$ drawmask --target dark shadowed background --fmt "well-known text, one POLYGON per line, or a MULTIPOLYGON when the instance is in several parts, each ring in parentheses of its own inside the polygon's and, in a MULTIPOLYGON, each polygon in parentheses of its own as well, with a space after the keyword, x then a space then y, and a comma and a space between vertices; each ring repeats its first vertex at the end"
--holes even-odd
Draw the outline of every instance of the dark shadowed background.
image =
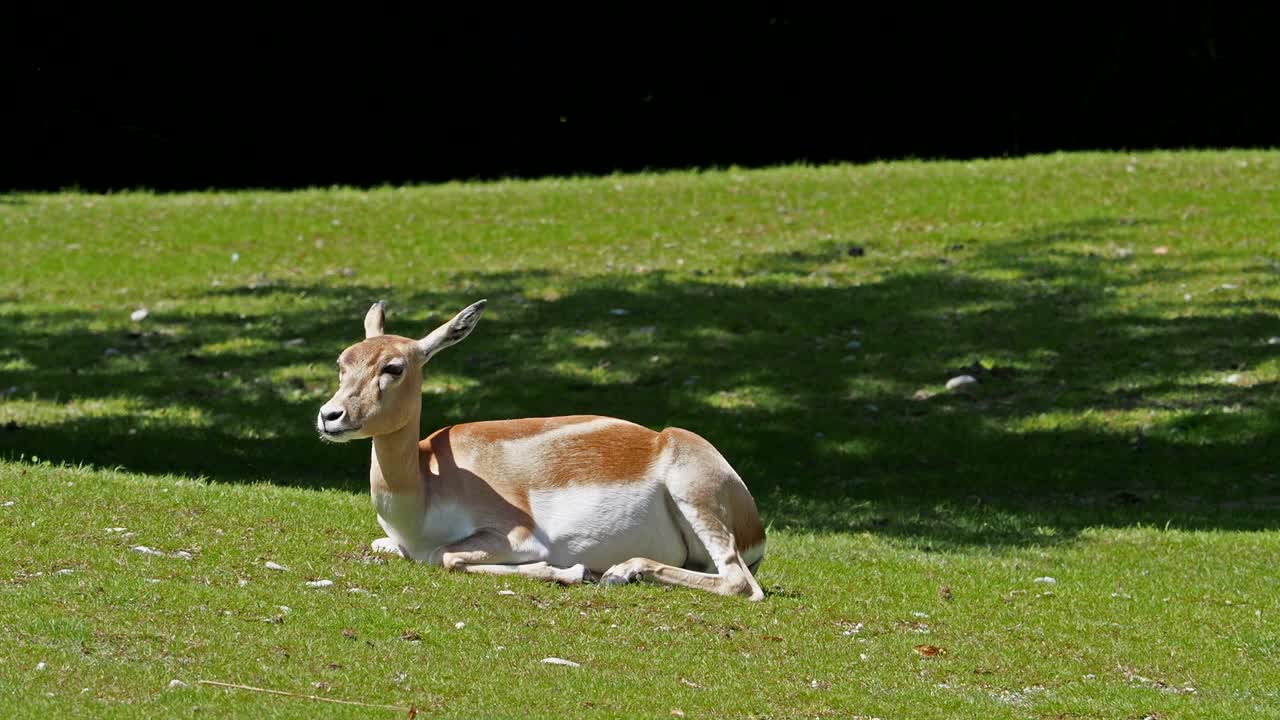
POLYGON ((594 7, 537 11, 493 7, 444 12, 306 10, 269 17, 260 9, 200 8, 187 15, 148 13, 87 17, 77 10, 36 18, 11 17, 6 32, 3 132, 6 160, 0 167, 0 189, 104 189, 147 187, 162 190, 217 187, 359 185, 711 166, 1008 155, 1079 149, 1280 146, 1280 118, 1274 98, 1279 56, 1270 12, 1206 2, 1156 10, 1113 5, 991 8, 880 5, 869 9, 788 11, 637 4, 623 9, 594 7))

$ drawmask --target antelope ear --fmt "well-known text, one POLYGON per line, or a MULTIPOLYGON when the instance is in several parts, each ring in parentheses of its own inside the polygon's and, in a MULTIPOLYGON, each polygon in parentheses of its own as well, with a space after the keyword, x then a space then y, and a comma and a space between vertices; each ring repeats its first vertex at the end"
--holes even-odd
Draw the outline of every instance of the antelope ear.
POLYGON ((419 348, 423 355, 423 363, 427 362, 436 353, 465 339, 471 332, 477 324, 485 308, 487 300, 481 300, 464 309, 449 321, 445 323, 417 342, 419 348))
POLYGON ((367 313, 364 320, 364 326, 366 338, 371 338, 380 336, 384 334, 385 312, 386 305, 385 301, 379 301, 373 305, 367 313))

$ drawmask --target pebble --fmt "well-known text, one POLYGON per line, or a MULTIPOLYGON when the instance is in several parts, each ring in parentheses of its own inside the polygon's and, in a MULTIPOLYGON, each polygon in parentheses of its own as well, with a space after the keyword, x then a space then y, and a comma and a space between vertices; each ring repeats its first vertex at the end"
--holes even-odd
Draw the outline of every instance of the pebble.
POLYGON ((1046 576, 1038 577, 1033 580, 1034 583, 1047 584, 1056 584, 1056 579, 1052 577, 1046 576))
POLYGON ((462 630, 465 626, 465 622, 458 621, 460 622, 455 623, 455 629, 462 630))
POLYGON ((42 661, 43 662, 39 662, 35 667, 35 670, 39 671, 43 671, 46 667, 46 663, 42 661))
POLYGON ((541 660, 542 664, 556 665, 576 668, 581 666, 579 663, 572 661, 556 657, 548 657, 541 660))
POLYGON ((14 501, 7 501, 2 504, 0 504, 0 507, 11 507, 15 505, 17 503, 14 501))
POLYGON ((326 579, 322 579, 320 580, 312 581, 305 583, 306 587, 311 588, 322 588, 334 585, 333 581, 326 579))
POLYGON ((164 553, 156 549, 141 545, 133 546, 128 549, 146 555, 159 556, 163 556, 164 553))
POLYGON ((276 563, 272 561, 268 561, 263 564, 268 569, 278 571, 288 571, 288 568, 282 565, 276 563))
POLYGON ((970 375, 962 375, 954 377, 947 381, 945 388, 950 391, 967 392, 975 389, 978 384, 978 380, 970 375))
POLYGON ((140 322, 148 317, 150 311, 146 308, 141 308, 131 313, 130 319, 135 322, 140 322))
POLYGON ((510 590, 500 590, 497 594, 504 596, 514 596, 516 593, 510 590))
POLYGON ((168 689, 175 689, 184 688, 188 687, 188 684, 178 679, 172 679, 168 685, 168 689))

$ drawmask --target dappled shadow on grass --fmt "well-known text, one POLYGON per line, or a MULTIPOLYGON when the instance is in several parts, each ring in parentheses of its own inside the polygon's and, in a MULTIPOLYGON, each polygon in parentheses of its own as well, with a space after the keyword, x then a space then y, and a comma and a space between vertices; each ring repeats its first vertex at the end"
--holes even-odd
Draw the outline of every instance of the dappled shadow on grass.
POLYGON ((709 438, 743 474, 773 526, 819 531, 865 531, 931 547, 1061 542, 1090 526, 1146 523, 1196 528, 1257 529, 1277 526, 1280 408, 1274 383, 1237 388, 1203 376, 1253 368, 1277 351, 1258 339, 1276 333, 1277 312, 1269 305, 1235 306, 1227 315, 1166 315, 1117 309, 1116 290, 1188 269, 1131 268, 1112 235, 1136 222, 1098 219, 1042 229, 1000 242, 954 244, 875 283, 853 285, 826 277, 836 265, 857 260, 840 247, 743 259, 734 277, 652 273, 560 278, 562 291, 526 293, 529 281, 558 280, 550 272, 459 275, 452 289, 439 292, 286 284, 215 289, 169 316, 158 313, 132 333, 91 331, 96 314, 12 307, 0 332, 0 387, 18 386, 9 416, 24 418, 0 432, 0 452, 156 473, 199 474, 220 482, 267 482, 360 491, 366 486, 367 444, 322 445, 313 431, 314 414, 334 388, 333 362, 342 347, 359 339, 362 313, 374 299, 390 299, 389 333, 421 335, 479 296, 490 297, 490 311, 470 340, 441 354, 428 369, 423 430, 470 420, 585 413, 619 416, 652 427, 683 426, 709 438), (241 298, 270 302, 282 297, 305 298, 247 317, 203 308, 207 301, 241 298), (940 386, 961 371, 983 380, 973 395, 946 394, 940 386), (48 421, 39 419, 41 401, 67 405, 48 421))

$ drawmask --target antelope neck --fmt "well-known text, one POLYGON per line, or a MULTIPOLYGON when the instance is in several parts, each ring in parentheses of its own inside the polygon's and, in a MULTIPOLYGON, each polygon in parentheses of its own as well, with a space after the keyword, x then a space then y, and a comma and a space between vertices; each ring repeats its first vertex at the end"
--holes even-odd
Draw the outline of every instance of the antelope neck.
POLYGON ((370 472, 370 489, 372 494, 411 495, 419 494, 422 490, 419 474, 419 426, 418 417, 415 413, 414 421, 407 423, 400 429, 387 434, 375 436, 372 440, 372 454, 370 472))

